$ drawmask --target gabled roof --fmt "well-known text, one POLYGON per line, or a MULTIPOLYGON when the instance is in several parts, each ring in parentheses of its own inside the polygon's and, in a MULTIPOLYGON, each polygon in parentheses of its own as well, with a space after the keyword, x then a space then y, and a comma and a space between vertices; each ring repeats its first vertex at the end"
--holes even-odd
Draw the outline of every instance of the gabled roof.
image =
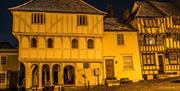
POLYGON ((16 7, 10 8, 10 10, 19 11, 33 11, 48 12, 55 12, 70 13, 85 13, 100 14, 106 14, 106 13, 97 9, 81 0, 30 0, 30 1, 26 3, 16 7))
POLYGON ((158 1, 160 2, 156 1, 148 1, 158 9, 168 16, 180 16, 180 4, 177 2, 162 2, 158 1))
POLYGON ((139 5, 140 5, 140 7, 138 13, 135 15, 138 17, 162 17, 165 15, 156 8, 147 2, 145 1, 136 1, 135 3, 139 5))
POLYGON ((15 49, 15 47, 8 42, 0 42, 0 49, 15 49))
POLYGON ((104 21, 104 30, 107 31, 120 31, 118 32, 125 31, 136 31, 132 26, 125 24, 119 22, 117 18, 112 18, 114 17, 110 18, 105 18, 104 21))

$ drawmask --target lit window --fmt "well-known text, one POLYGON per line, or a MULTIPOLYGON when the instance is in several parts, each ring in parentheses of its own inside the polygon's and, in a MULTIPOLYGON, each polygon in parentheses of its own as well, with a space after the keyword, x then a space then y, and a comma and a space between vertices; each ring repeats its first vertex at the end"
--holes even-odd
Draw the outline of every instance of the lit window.
POLYGON ((6 65, 7 63, 7 56, 2 56, 1 59, 1 65, 6 65))
POLYGON ((0 73, 0 83, 5 83, 5 73, 0 73))
POLYGON ((32 24, 45 24, 45 14, 43 13, 33 13, 32 16, 32 24))
POLYGON ((124 35, 122 34, 117 34, 117 41, 118 45, 124 45, 124 35))
POLYGON ((94 48, 94 41, 91 39, 89 39, 88 42, 88 48, 90 49, 94 48))
POLYGON ((169 64, 173 64, 171 65, 175 64, 178 64, 178 57, 177 53, 169 53, 169 64))
POLYGON ((53 42, 52 38, 48 38, 47 43, 47 48, 53 48, 53 42))
POLYGON ((31 46, 32 48, 36 48, 37 46, 37 42, 36 38, 32 38, 31 41, 31 46))
POLYGON ((123 67, 125 70, 129 70, 133 69, 133 65, 132 56, 123 56, 123 67))
POLYGON ((78 48, 78 40, 77 39, 73 39, 72 42, 72 48, 78 48))
POLYGON ((156 45, 156 37, 154 36, 145 36, 145 44, 148 45, 156 45))
POLYGON ((88 24, 87 17, 88 16, 82 15, 78 15, 77 18, 77 24, 78 26, 87 25, 88 24))

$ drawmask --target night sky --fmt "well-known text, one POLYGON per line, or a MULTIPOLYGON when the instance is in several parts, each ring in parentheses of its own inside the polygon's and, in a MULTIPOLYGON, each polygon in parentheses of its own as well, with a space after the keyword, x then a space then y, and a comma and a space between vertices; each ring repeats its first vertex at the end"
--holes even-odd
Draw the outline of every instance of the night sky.
MULTIPOLYGON (((8 12, 8 8, 16 6, 22 4, 27 1, 29 0, 0 0, 0 39, 1 43, 3 41, 8 41, 14 44, 18 43, 17 42, 15 38, 13 36, 11 32, 12 30, 12 17, 9 11, 8 12)), ((106 11, 107 7, 108 4, 112 5, 114 9, 114 11, 117 17, 120 17, 122 15, 122 11, 126 8, 131 8, 135 0, 83 0, 85 1, 92 5, 93 6, 103 11, 106 11)))

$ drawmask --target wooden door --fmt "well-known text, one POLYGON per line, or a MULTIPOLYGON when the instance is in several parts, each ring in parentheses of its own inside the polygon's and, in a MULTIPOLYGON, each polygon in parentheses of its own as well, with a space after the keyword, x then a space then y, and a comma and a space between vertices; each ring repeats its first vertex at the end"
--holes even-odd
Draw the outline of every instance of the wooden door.
POLYGON ((163 59, 161 55, 158 56, 159 66, 159 74, 165 73, 164 72, 163 63, 163 59))
POLYGON ((107 59, 105 60, 106 68, 106 78, 109 79, 114 79, 115 75, 114 77, 114 59, 107 59))

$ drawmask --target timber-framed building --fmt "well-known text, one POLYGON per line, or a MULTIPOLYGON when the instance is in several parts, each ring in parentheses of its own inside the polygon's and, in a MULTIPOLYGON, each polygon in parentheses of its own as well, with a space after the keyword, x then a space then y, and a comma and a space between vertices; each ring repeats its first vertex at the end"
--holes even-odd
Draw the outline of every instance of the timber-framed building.
POLYGON ((165 2, 149 0, 144 0, 146 1, 136 1, 132 10, 132 15, 135 15, 134 20, 131 22, 133 26, 137 28, 138 30, 138 34, 139 46, 141 55, 142 72, 144 79, 151 79, 159 77, 165 77, 178 76, 180 73, 180 8, 178 4, 179 3, 171 2, 165 2))
POLYGON ((103 83, 103 77, 104 79, 103 70, 103 63, 102 46, 103 24, 103 18, 106 13, 99 10, 86 3, 82 0, 31 0, 26 3, 16 7, 10 9, 13 15, 13 32, 14 36, 18 39, 19 45, 19 59, 21 67, 21 71, 23 68, 25 71, 25 75, 20 77, 21 81, 22 81, 20 85, 25 85, 26 89, 34 89, 36 86, 39 90, 46 86, 52 86, 57 87, 61 84, 73 86, 83 86, 87 84, 94 85, 99 85, 103 83))

